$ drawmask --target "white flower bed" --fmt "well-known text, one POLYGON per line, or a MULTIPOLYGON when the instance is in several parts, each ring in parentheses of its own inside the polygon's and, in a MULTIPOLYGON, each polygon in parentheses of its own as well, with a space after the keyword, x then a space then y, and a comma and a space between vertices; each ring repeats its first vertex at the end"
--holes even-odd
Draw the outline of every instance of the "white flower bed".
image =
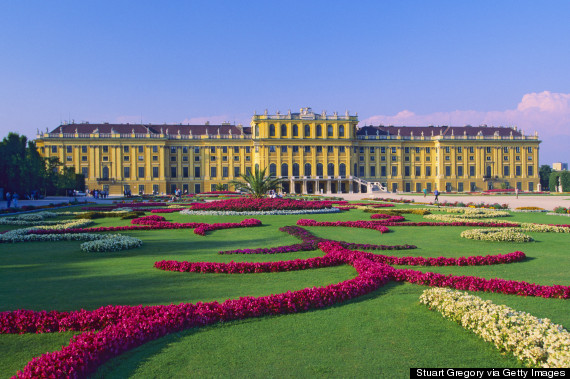
POLYGON ((570 228, 564 227, 560 227, 552 225, 543 224, 527 223, 521 223, 521 229, 525 231, 534 232, 542 232, 565 233, 570 233, 570 228))
POLYGON ((142 240, 134 237, 126 236, 118 234, 113 235, 103 235, 104 238, 98 239, 88 242, 82 243, 80 246, 81 250, 88 252, 111 252, 125 250, 134 248, 142 246, 142 240))
POLYGON ((230 211, 201 211, 183 210, 178 213, 188 215, 213 215, 218 216, 239 215, 237 216, 246 215, 297 215, 314 214, 333 213, 337 213, 342 211, 338 208, 332 207, 334 208, 317 209, 301 210, 284 210, 262 211, 246 211, 242 212, 230 211))
MULTIPOLYGON (((63 221, 53 225, 48 225, 36 226, 12 230, 0 235, 0 242, 16 242, 39 241, 43 239, 33 239, 37 237, 25 237, 28 236, 58 236, 56 235, 28 235, 27 232, 31 230, 42 230, 65 229, 82 228, 93 224, 93 221, 84 219, 78 219, 80 220, 67 221, 63 221)), ((51 240, 50 238, 45 240, 51 240)))
POLYGON ((58 216, 58 213, 44 211, 46 212, 41 212, 29 214, 25 214, 9 217, 4 217, 0 218, 0 224, 5 225, 13 225, 26 226, 48 224, 54 224, 59 222, 57 221, 45 221, 46 218, 52 218, 58 216))
POLYGON ((539 210, 526 210, 522 209, 518 210, 519 209, 515 209, 511 211, 513 212, 522 213, 537 213, 548 212, 548 211, 543 209, 539 210))
POLYGON ((547 213, 547 215, 551 215, 562 216, 570 217, 570 214, 565 214, 552 212, 548 212, 550 213, 547 213))
POLYGON ((106 235, 90 233, 75 233, 53 234, 21 234, 13 235, 6 236, 7 233, 1 236, 1 240, 4 242, 16 243, 17 242, 43 242, 68 241, 87 240, 89 241, 104 238, 106 237, 106 235))
POLYGON ((553 323, 548 319, 540 319, 525 312, 517 311, 504 305, 496 305, 491 302, 469 294, 442 288, 433 288, 424 291, 420 297, 420 303, 425 304, 431 309, 439 311, 444 317, 460 324, 465 328, 472 331, 488 342, 492 342, 499 350, 511 352, 520 360, 530 367, 559 368, 570 367, 570 333, 561 326, 553 323))
POLYGON ((476 240, 510 242, 529 242, 533 241, 532 237, 522 233, 520 233, 520 229, 516 228, 490 228, 488 229, 476 229, 466 230, 461 232, 460 236, 464 238, 476 240))

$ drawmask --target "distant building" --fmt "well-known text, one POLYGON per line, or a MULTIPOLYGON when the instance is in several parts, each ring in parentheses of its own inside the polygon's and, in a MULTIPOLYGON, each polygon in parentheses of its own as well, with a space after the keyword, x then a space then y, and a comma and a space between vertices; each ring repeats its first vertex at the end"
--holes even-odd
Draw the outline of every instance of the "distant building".
POLYGON ((553 170, 557 171, 568 170, 568 163, 555 162, 552 166, 553 170))
POLYGON ((283 190, 288 193, 344 193, 366 191, 379 187, 391 191, 412 192, 433 191, 460 192, 479 191, 506 186, 526 191, 536 191, 539 181, 539 140, 537 135, 528 136, 515 128, 478 126, 451 127, 447 126, 407 127, 379 126, 358 127, 357 115, 316 113, 309 108, 302 108, 300 113, 254 114, 249 128, 227 124, 213 125, 90 124, 68 124, 59 126, 50 132, 38 135, 36 141, 42 157, 57 157, 65 166, 85 175, 88 189, 107 189, 112 194, 121 194, 125 189, 137 193, 171 193, 177 188, 189 193, 209 191, 259 167, 268 169, 268 174, 285 179, 283 190))

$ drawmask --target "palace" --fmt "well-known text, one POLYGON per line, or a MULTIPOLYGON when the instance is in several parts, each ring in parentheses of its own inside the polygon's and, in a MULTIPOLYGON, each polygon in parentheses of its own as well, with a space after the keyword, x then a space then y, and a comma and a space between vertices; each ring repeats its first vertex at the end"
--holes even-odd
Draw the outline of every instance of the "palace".
POLYGON ((365 126, 358 128, 358 115, 314 113, 311 108, 302 108, 299 113, 253 114, 250 127, 225 123, 214 125, 89 124, 65 124, 38 136, 36 142, 41 155, 45 157, 57 157, 67 166, 84 175, 88 189, 106 189, 111 194, 122 194, 126 189, 136 193, 172 193, 176 188, 191 193, 210 191, 220 184, 224 185, 256 167, 267 168, 269 175, 284 178, 283 191, 289 193, 345 193, 377 190, 411 192, 431 191, 464 192, 501 188, 516 188, 526 191, 539 191, 539 140, 537 135, 528 136, 516 128, 478 126, 451 127, 447 126, 408 127, 365 126))

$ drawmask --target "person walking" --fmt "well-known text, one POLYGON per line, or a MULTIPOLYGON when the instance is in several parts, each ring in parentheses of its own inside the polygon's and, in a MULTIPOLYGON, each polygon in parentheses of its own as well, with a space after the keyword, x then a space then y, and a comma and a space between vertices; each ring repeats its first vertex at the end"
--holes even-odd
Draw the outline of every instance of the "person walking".
POLYGON ((424 199, 427 195, 427 189, 425 188, 423 189, 424 197, 424 199))
POLYGON ((18 208, 18 203, 19 195, 15 192, 12 196, 12 202, 14 206, 14 208, 18 208))
POLYGON ((516 187, 515 190, 516 199, 518 199, 519 191, 518 187, 517 189, 516 187))
POLYGON ((6 194, 7 208, 11 208, 10 207, 12 200, 12 196, 10 192, 7 192, 6 194))
POLYGON ((435 202, 438 202, 439 191, 436 189, 434 192, 435 198, 435 202))

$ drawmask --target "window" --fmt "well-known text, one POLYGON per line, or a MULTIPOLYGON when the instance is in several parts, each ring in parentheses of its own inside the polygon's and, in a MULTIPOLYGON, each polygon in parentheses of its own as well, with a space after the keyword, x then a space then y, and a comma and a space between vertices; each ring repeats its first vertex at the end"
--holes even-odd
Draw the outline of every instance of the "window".
POLYGON ((469 160, 472 161, 474 161, 475 156, 474 158, 474 156, 469 156, 469 160))
POLYGON ((530 154, 528 157, 527 155, 527 160, 530 161, 534 160, 533 159, 533 158, 530 154))
POLYGON ((359 160, 360 162, 364 162, 364 156, 360 155, 362 156, 359 156, 359 160))
POLYGON ((345 151, 345 146, 339 146, 339 153, 344 153, 345 151))
POLYGON ((527 153, 532 153, 533 152, 533 148, 531 147, 527 147, 527 153))
POLYGON ((183 175, 182 173, 183 178, 188 178, 189 176, 189 168, 186 166, 182 168, 183 170, 183 175))
POLYGON ((431 175, 431 166, 426 166, 425 169, 425 173, 426 177, 430 177, 431 175))
POLYGON ((273 178, 275 178, 277 175, 277 168, 276 164, 273 163, 269 165, 269 176, 273 178))
POLYGON ((365 166, 359 166, 359 175, 360 177, 364 177, 365 175, 365 166))
POLYGON ((397 161, 397 157, 395 156, 391 156, 391 160, 393 161, 397 161))
POLYGON ((332 146, 328 146, 327 148, 327 152, 330 153, 334 153, 334 147, 332 146))
POLYGON ((70 162, 73 160, 72 156, 66 156, 66 160, 70 162))
POLYGON ((176 162, 176 156, 171 156, 170 158, 171 162, 176 162))
POLYGON ((211 161, 215 161, 216 159, 216 157, 214 156, 210 156, 211 161))
POLYGON ((462 156, 457 156, 457 160, 460 161, 462 160, 462 156))
POLYGON ((310 176, 312 175, 311 170, 311 165, 310 163, 306 163, 304 167, 304 175, 306 176, 310 176))
POLYGON ((462 148, 460 145, 458 148, 457 146, 457 151, 458 153, 462 153, 462 148))
POLYGON ((369 159, 371 162, 375 161, 375 156, 370 156, 369 159))
POLYGON ((188 162, 188 156, 183 156, 182 159, 183 162, 188 162))
POLYGON ((447 165, 446 167, 445 165, 445 176, 449 177, 450 175, 451 177, 451 166, 447 165))
POLYGON ((84 163, 85 162, 87 161, 87 156, 82 156, 81 159, 84 163))
POLYGON ((346 165, 343 163, 342 162, 339 166, 339 176, 344 177, 346 176, 346 165))
POLYGON ((333 126, 331 125, 327 125, 327 137, 332 137, 333 135, 333 126))
POLYGON ((130 156, 126 155, 123 157, 124 162, 125 161, 129 161, 130 160, 130 156))
MULTIPOLYGON (((83 153, 87 153, 87 146, 81 146, 81 152, 83 153)), ((128 145, 127 148, 128 149, 128 145)), ((126 151, 128 152, 128 150, 126 151)))
POLYGON ((339 137, 344 137, 344 127, 345 126, 341 125, 339 127, 339 137))
POLYGON ((316 148, 316 152, 318 153, 322 153, 322 146, 317 146, 316 148))
POLYGON ((227 154, 228 151, 227 146, 223 146, 222 148, 222 152, 223 154, 227 154))
POLYGON ((310 137, 310 127, 309 125, 305 125, 304 128, 304 136, 306 137, 310 137))
POLYGON ((298 125, 294 124, 292 128, 293 128, 293 132, 292 133, 293 137, 297 137, 298 135, 298 125))
POLYGON ((292 171, 292 175, 296 177, 300 176, 299 169, 299 165, 298 163, 294 163, 293 166, 292 171))
POLYGON ((474 153, 474 147, 472 146, 470 147, 469 148, 469 153, 474 153))
POLYGON ((247 151, 245 151, 248 155, 251 151, 250 146, 246 146, 245 149, 247 151))
POLYGON ((194 148, 194 152, 195 154, 199 154, 200 152, 200 147, 196 146, 194 148))
POLYGON ((159 176, 159 167, 157 166, 153 166, 152 169, 152 177, 154 178, 158 178, 159 176))
POLYGON ((171 178, 176 178, 177 176, 177 167, 173 166, 171 168, 171 178))
POLYGON ((321 137, 322 135, 322 127, 320 124, 316 126, 316 135, 317 137, 321 137))
POLYGON ((410 176, 410 166, 405 166, 404 169, 404 176, 410 176))
POLYGON ((81 172, 84 177, 84 178, 88 178, 88 167, 82 167, 81 170, 81 172))
POLYGON ((486 153, 491 153, 491 147, 486 147, 486 153))
POLYGON ((430 147, 426 147, 425 150, 426 153, 429 154, 431 150, 431 148, 430 147))
POLYGON ((211 178, 215 178, 217 175, 217 168, 216 166, 212 166, 211 168, 210 166, 210 176, 211 178))
POLYGON ((280 128, 281 130, 281 137, 286 137, 287 135, 287 128, 285 124, 282 124, 280 128))
POLYGON ((508 175, 509 177, 510 173, 509 166, 503 166, 503 176, 507 177, 508 175))
POLYGON ((384 154, 386 153, 386 148, 385 147, 381 147, 380 150, 381 153, 384 154))
POLYGON ((457 166, 457 176, 462 177, 464 175, 463 170, 463 166, 457 166))
POLYGON ((228 166, 223 166, 222 169, 222 176, 223 178, 227 178, 229 175, 229 170, 228 166))
POLYGON ((534 175, 534 173, 532 172, 534 172, 532 164, 531 166, 530 164, 527 168, 527 173, 529 174, 527 174, 529 177, 534 175))
POLYGON ((281 176, 286 177, 288 177, 288 164, 284 163, 281 166, 281 176))
POLYGON ((515 160, 518 161, 520 161, 520 159, 521 161, 520 156, 515 156, 515 160))
POLYGON ((175 154, 177 150, 177 148, 175 146, 171 146, 170 149, 171 154, 175 154))
POLYGON ((469 175, 472 177, 476 175, 475 172, 475 166, 471 165, 469 167, 469 175))
POLYGON ((188 148, 187 146, 183 146, 182 148, 182 152, 183 154, 187 154, 188 152, 188 148))
POLYGON ((210 149, 210 153, 214 153, 215 155, 216 151, 216 147, 215 146, 211 146, 210 149))
POLYGON ((506 161, 508 161, 508 157, 506 154, 504 157, 503 155, 503 160, 506 161))
POLYGON ((239 154, 239 148, 240 147, 236 146, 232 149, 234 150, 234 154, 239 154))
POLYGON ((409 147, 405 147, 404 150, 405 150, 405 154, 409 154, 410 152, 410 151, 409 147))
POLYGON ((299 149, 299 147, 297 146, 292 146, 292 152, 294 153, 298 153, 299 149))
POLYGON ((200 160, 200 156, 195 156, 194 159, 195 162, 199 162, 200 160))
POLYGON ((270 124, 269 127, 269 135, 270 137, 274 137, 275 135, 275 126, 274 124, 270 124))
POLYGON ((486 159, 487 161, 491 161, 491 156, 487 156, 486 159))
POLYGON ((102 149, 103 153, 108 153, 108 146, 103 146, 102 149))
POLYGON ((450 161, 450 156, 445 156, 445 160, 448 161, 450 161))
POLYGON ((138 177, 140 178, 144 178, 145 176, 145 170, 144 166, 140 166, 139 168, 138 166, 138 177))
POLYGON ((507 147, 503 147, 503 153, 507 154, 508 153, 508 149, 510 148, 507 147))
POLYGON ((240 175, 240 167, 238 166, 234 166, 234 177, 239 177, 240 175))
POLYGON ((409 162, 410 160, 409 156, 405 156, 404 159, 405 162, 409 162))
POLYGON ((415 176, 419 177, 420 175, 421 177, 421 166, 415 166, 415 176))
POLYGON ((238 162, 239 160, 239 156, 234 156, 234 162, 238 162))
POLYGON ((445 148, 445 153, 449 154, 450 152, 450 148, 451 147, 447 146, 445 148))
POLYGON ((392 154, 395 154, 396 152, 396 147, 392 147, 391 150, 392 154))
POLYGON ((381 166, 380 168, 381 170, 379 171, 381 171, 380 175, 381 177, 385 177, 386 175, 386 166, 381 166))
POLYGON ((520 153, 520 146, 516 146, 518 147, 515 147, 515 151, 516 153, 520 153))
POLYGON ((334 176, 334 164, 332 163, 328 163, 327 166, 327 175, 330 176, 334 176))
POLYGON ((138 158, 139 161, 144 161, 144 156, 143 155, 139 155, 138 158))
POLYGON ((195 178, 199 178, 201 175, 200 171, 200 167, 194 167, 194 176, 195 178))
POLYGON ((375 177, 376 175, 376 166, 370 166, 370 175, 371 177, 375 177))
POLYGON ((305 146, 304 148, 304 152, 306 153, 310 153, 311 151, 311 147, 309 146, 305 146))
POLYGON ((281 152, 283 153, 287 153, 287 146, 281 146, 281 152))
POLYGON ((247 156, 245 157, 247 162, 249 162, 251 159, 251 157, 249 156, 247 156))
POLYGON ((415 150, 416 153, 420 153, 420 149, 422 149, 420 147, 416 147, 415 150))
POLYGON ((369 147, 369 151, 372 155, 375 151, 375 148, 373 147, 369 147))
POLYGON ((102 161, 108 161, 109 159, 109 157, 107 156, 103 156, 102 159, 102 161))
MULTIPOLYGON (((158 146, 152 146, 152 152, 154 153, 158 153, 158 146)), ((141 147, 139 147, 139 152, 143 152, 141 150, 141 147)))
POLYGON ((272 145, 270 146, 269 147, 269 152, 274 152, 272 153, 276 152, 276 147, 272 145))
POLYGON ((397 176, 397 166, 391 166, 391 174, 393 177, 397 176))
POLYGON ((68 153, 72 153, 72 146, 66 146, 66 152, 68 153))

